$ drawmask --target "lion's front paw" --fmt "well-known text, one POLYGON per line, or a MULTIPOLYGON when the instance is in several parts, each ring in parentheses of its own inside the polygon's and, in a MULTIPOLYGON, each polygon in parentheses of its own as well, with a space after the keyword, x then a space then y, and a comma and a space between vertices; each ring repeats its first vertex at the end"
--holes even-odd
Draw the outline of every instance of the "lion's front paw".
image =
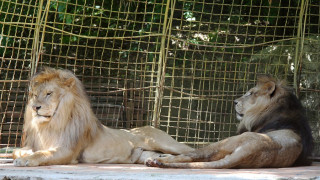
POLYGON ((18 158, 13 161, 14 166, 25 167, 39 166, 39 162, 35 160, 29 158, 25 158, 21 157, 23 158, 18 158))
POLYGON ((13 159, 16 159, 22 157, 29 156, 33 154, 33 151, 30 149, 17 149, 13 151, 13 159))

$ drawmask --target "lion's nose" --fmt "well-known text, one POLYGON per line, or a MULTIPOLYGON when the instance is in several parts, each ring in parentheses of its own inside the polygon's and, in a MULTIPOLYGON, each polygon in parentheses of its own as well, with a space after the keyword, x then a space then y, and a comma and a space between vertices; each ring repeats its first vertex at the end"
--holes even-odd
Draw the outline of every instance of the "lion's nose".
POLYGON ((32 107, 34 111, 39 111, 37 110, 41 109, 41 106, 35 105, 34 105, 32 107))
POLYGON ((234 104, 237 105, 238 103, 238 101, 236 100, 234 100, 234 104))

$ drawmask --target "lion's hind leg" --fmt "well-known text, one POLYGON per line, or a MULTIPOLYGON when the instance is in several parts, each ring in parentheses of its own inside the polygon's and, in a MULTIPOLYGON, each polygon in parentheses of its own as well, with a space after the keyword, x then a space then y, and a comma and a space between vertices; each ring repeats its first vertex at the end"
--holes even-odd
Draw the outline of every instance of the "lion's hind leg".
MULTIPOLYGON (((204 162, 198 161, 200 162, 194 162, 194 158, 193 160, 190 156, 181 155, 177 156, 175 156, 176 158, 171 159, 167 161, 166 162, 163 158, 150 162, 149 161, 147 165, 155 167, 168 168, 184 168, 205 169, 213 169, 232 168, 236 167, 239 165, 245 163, 243 164, 249 163, 245 161, 250 156, 250 152, 244 150, 243 153, 239 151, 229 155, 227 155, 223 158, 216 161, 204 162)), ((210 159, 204 159, 204 161, 208 161, 210 159)))
POLYGON ((196 162, 200 162, 215 161, 223 158, 227 155, 232 153, 232 150, 230 151, 223 150, 222 146, 222 142, 217 142, 209 145, 205 147, 191 151, 191 152, 186 153, 175 156, 165 157, 159 157, 152 160, 153 161, 149 160, 147 163, 148 166, 161 167, 165 164, 174 163, 183 163, 196 162))
POLYGON ((141 127, 130 130, 131 133, 140 137, 144 138, 143 142, 138 142, 137 146, 153 151, 157 151, 168 154, 174 154, 176 155, 185 153, 193 151, 194 149, 184 144, 180 143, 175 140, 169 135, 163 131, 160 130, 156 128, 149 126, 143 126, 145 127, 141 127))
POLYGON ((132 150, 131 158, 131 162, 133 163, 135 163, 141 158, 141 154, 142 155, 144 150, 142 150, 144 149, 139 147, 132 150))
POLYGON ((152 162, 148 162, 150 166, 160 167, 167 168, 194 168, 198 169, 223 168, 251 168, 268 167, 272 161, 275 156, 276 151, 271 151, 278 148, 274 142, 267 136, 261 134, 255 133, 243 133, 242 135, 230 137, 222 141, 217 142, 205 147, 183 155, 176 156, 173 158, 157 158, 152 162))

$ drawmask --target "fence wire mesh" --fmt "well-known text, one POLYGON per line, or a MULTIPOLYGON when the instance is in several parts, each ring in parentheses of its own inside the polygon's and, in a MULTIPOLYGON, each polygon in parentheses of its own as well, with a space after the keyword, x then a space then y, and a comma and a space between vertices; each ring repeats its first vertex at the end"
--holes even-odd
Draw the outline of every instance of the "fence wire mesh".
POLYGON ((320 4, 318 0, 283 1, 261 0, 212 0, 93 0, 0 0, 0 144, 2 153, 8 153, 11 147, 20 147, 21 143, 24 107, 27 99, 27 84, 30 77, 39 67, 46 66, 69 69, 75 73, 84 84, 91 99, 93 109, 103 124, 116 128, 129 128, 146 125, 153 125, 167 132, 174 138, 195 147, 199 147, 235 135, 236 123, 232 101, 254 86, 257 74, 271 74, 281 79, 286 79, 289 85, 294 86, 299 97, 306 108, 316 145, 313 155, 320 156, 320 72, 320 61, 319 57, 320 47, 320 4))

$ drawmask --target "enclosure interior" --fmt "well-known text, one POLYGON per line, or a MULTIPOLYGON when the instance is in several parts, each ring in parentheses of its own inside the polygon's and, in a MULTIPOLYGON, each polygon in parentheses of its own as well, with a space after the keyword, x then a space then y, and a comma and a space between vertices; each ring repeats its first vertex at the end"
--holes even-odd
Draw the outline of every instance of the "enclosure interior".
POLYGON ((179 141, 198 148, 236 134, 237 121, 234 114, 233 101, 254 86, 258 74, 270 74, 278 78, 287 80, 288 84, 294 87, 297 94, 306 109, 315 142, 314 156, 320 156, 320 60, 319 56, 320 48, 320 4, 318 0, 277 1, 265 0, 124 0, 0 0, 0 139, 1 153, 8 153, 12 148, 21 147, 24 109, 27 101, 27 88, 30 77, 40 68, 44 66, 69 69, 83 82, 91 101, 92 108, 102 123, 114 128, 131 128, 146 125, 152 125, 167 132, 179 141))

